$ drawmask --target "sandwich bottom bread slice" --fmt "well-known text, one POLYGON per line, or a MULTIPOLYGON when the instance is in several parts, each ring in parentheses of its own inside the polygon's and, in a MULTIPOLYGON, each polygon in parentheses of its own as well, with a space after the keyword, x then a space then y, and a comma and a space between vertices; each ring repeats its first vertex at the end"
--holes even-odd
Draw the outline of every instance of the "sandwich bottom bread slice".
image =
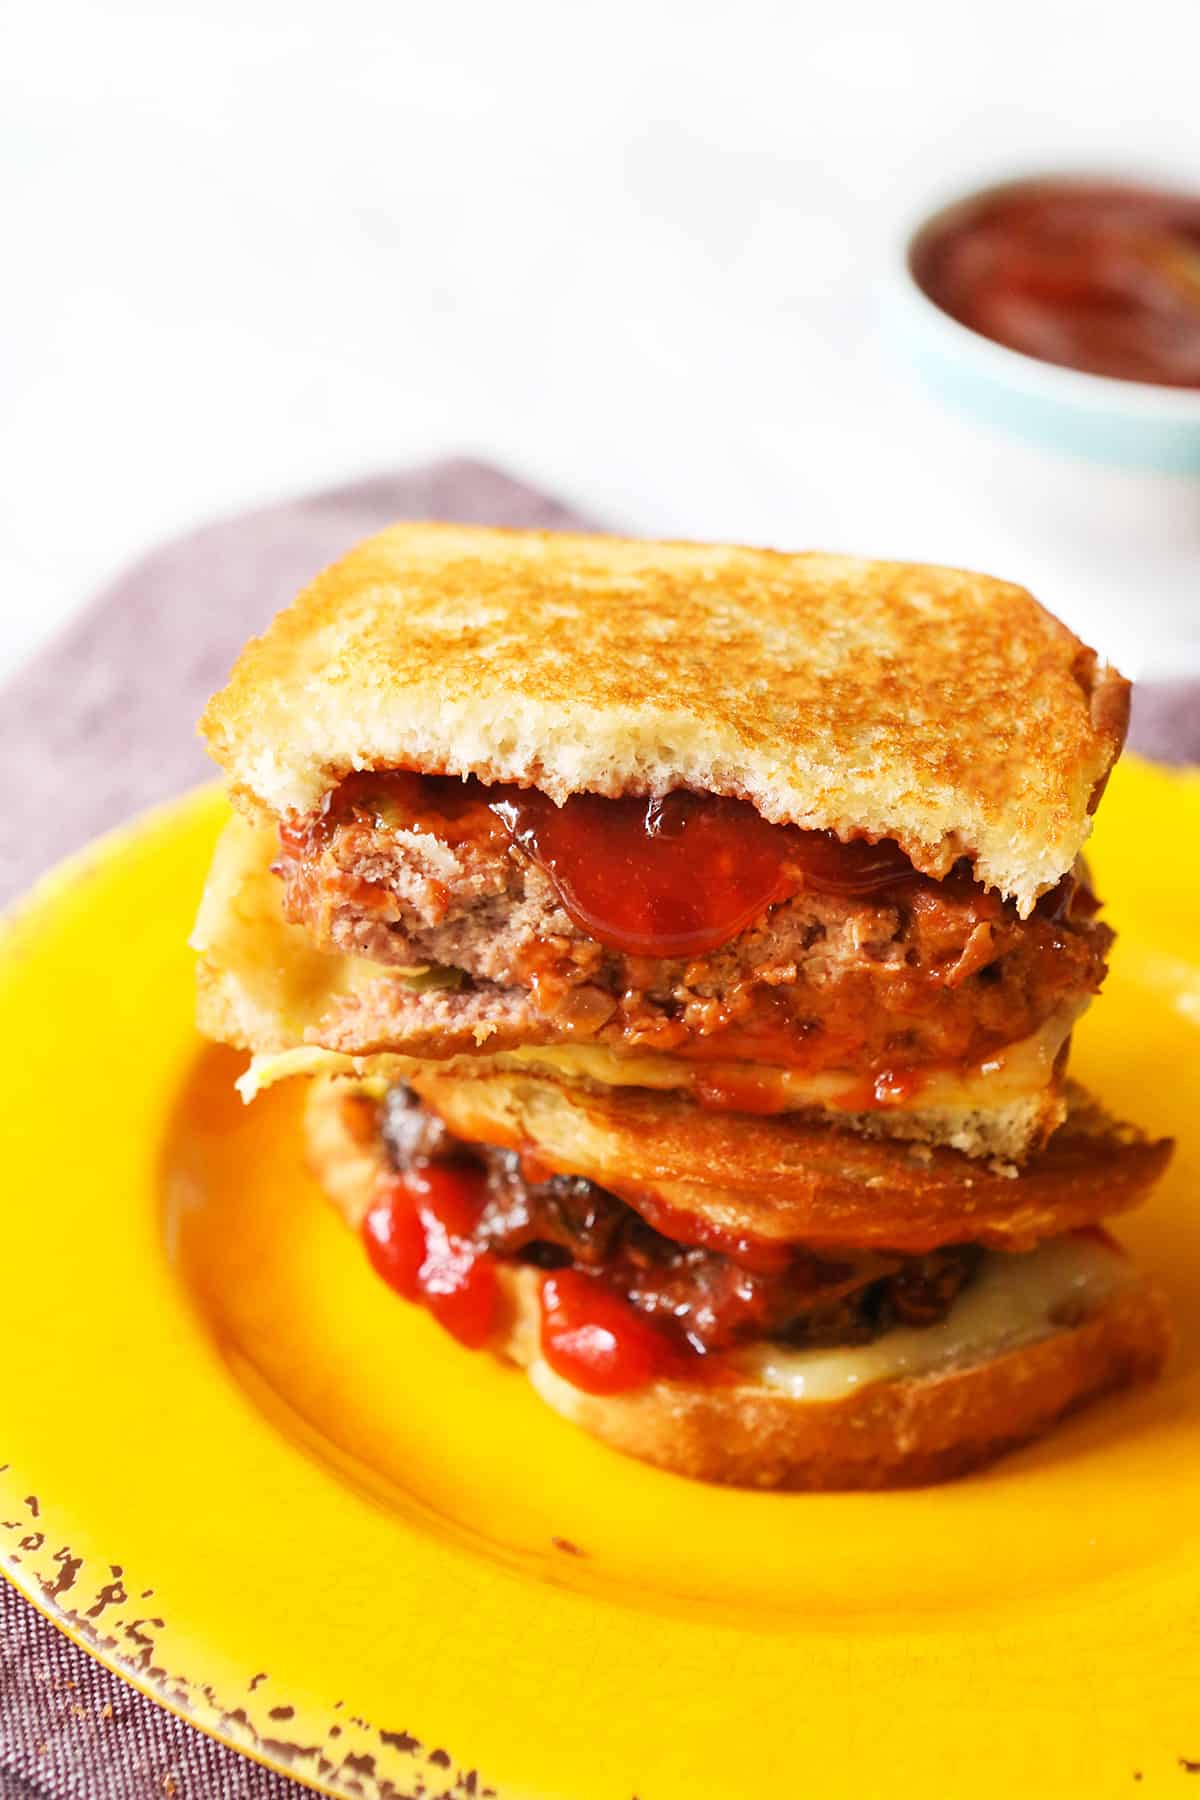
MULTIPOLYGON (((1171 1341, 1164 1299, 1105 1232, 1094 1225, 1061 1231, 1019 1251, 951 1241, 920 1252, 776 1243, 643 1195, 636 1202, 544 1161, 545 1149, 463 1140, 438 1109, 402 1085, 374 1095, 352 1080, 325 1077, 312 1081, 304 1118, 308 1161, 325 1191, 364 1241, 373 1266, 400 1293, 425 1305, 461 1342, 521 1366, 546 1404, 616 1449, 688 1477, 738 1485, 812 1490, 892 1487, 938 1481, 964 1472, 1049 1429, 1064 1414, 1105 1392, 1157 1374, 1171 1341)), ((1081 1137, 1100 1134, 1111 1150, 1120 1128, 1095 1120, 1081 1099, 1081 1137)), ((1168 1147, 1142 1143, 1138 1186, 1148 1185, 1168 1147)), ((885 1194, 889 1183, 877 1165, 871 1179, 885 1194)), ((875 1156, 904 1155, 896 1146, 874 1146, 875 1156)), ((1081 1175, 1068 1155, 1067 1187, 1081 1175)))

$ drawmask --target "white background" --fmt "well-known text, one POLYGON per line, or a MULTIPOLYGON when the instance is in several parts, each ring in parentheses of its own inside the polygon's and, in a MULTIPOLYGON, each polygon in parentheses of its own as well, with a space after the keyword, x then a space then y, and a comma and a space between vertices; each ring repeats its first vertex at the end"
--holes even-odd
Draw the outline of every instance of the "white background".
MULTIPOLYGON (((878 378, 871 298, 898 224, 926 194, 990 173, 1063 163, 1164 164, 1200 179, 1200 0, 1002 0, 822 0, 821 5, 618 0, 587 6, 532 0, 351 0, 319 6, 208 0, 188 6, 28 2, 11 10, 0 58, 0 312, 2 320, 0 675, 130 558, 169 532, 245 504, 458 450, 488 455, 626 528, 994 562, 1006 540, 915 453, 905 413, 878 378)), ((1145 659, 1129 621, 1087 614, 1086 581, 1039 567, 1045 598, 1134 663, 1145 659)), ((1019 532, 1004 572, 1028 578, 1019 532)))

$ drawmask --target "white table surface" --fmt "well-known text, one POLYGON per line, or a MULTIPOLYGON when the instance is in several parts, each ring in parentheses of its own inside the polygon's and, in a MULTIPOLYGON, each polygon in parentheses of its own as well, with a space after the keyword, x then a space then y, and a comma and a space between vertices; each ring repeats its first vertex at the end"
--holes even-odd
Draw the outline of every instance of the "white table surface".
MULTIPOLYGON (((628 529, 962 560, 1028 579, 1028 546, 968 496, 949 503, 913 453, 903 414, 880 385, 871 296, 897 226, 923 194, 983 175, 1064 162, 1163 163, 1200 175, 1200 3, 1196 0, 1011 0, 986 7, 957 0, 844 0, 841 5, 689 0, 459 0, 342 0, 335 6, 208 0, 201 6, 44 1, 11 10, 0 54, 0 317, 2 321, 0 677, 10 671, 121 565, 167 534, 245 504, 458 450, 491 457, 628 529)), ((1133 665, 1170 662, 1170 623, 1149 644, 1050 567, 1037 567, 1041 597, 1133 665)))

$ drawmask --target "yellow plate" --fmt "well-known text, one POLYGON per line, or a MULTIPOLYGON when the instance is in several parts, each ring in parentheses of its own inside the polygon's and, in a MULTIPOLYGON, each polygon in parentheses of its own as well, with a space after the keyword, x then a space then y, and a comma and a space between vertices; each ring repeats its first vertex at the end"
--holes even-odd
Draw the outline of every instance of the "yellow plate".
POLYGON ((619 1457, 556 1418, 517 1374, 460 1349, 421 1312, 394 1299, 301 1171, 295 1090, 285 1085, 244 1110, 229 1089, 238 1058, 202 1050, 194 1034, 187 932, 224 802, 207 791, 148 818, 52 876, 9 923, 0 960, 0 1035, 7 1059, 0 1422, 0 1550, 9 1576, 71 1636, 203 1728, 332 1793, 498 1795, 508 1800, 761 1800, 761 1796, 1102 1796, 1187 1790, 1181 1759, 1200 1760, 1200 1059, 1200 781, 1125 765, 1099 816, 1094 860, 1121 937, 1105 996, 1079 1033, 1076 1070, 1118 1108, 1181 1141, 1170 1179, 1122 1234, 1171 1291, 1182 1341, 1164 1382, 1075 1419, 1050 1440, 956 1486, 877 1496, 770 1496, 698 1487, 619 1457))

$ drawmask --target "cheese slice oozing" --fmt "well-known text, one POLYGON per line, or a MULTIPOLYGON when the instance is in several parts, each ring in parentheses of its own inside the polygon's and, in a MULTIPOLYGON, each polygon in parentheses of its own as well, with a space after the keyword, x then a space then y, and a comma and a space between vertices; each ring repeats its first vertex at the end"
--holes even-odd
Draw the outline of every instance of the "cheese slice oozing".
MULTIPOLYGON (((565 1081, 591 1081, 607 1086, 690 1091, 701 1074, 707 1083, 726 1083, 736 1093, 738 1081, 752 1080, 758 1089, 771 1092, 779 1112, 817 1106, 836 1108, 862 1088, 862 1077, 826 1072, 814 1074, 741 1063, 697 1063, 668 1055, 625 1055, 597 1046, 536 1046, 429 1063, 400 1054, 349 1055, 308 1044, 255 1055, 238 1086, 245 1099, 290 1076, 320 1074, 350 1075, 383 1083, 410 1078, 425 1068, 442 1073, 479 1074, 491 1069, 542 1071, 565 1081)), ((928 1070, 913 1094, 879 1110, 926 1112, 936 1109, 993 1109, 1043 1091, 1052 1082, 1055 1060, 1076 1016, 1074 1009, 1055 1014, 1037 1034, 1008 1047, 977 1068, 928 1070)))
POLYGON ((828 1349, 796 1350, 768 1343, 744 1354, 747 1374, 799 1401, 832 1402, 876 1382, 900 1380, 965 1367, 1022 1347, 1098 1310, 1117 1289, 1133 1278, 1129 1261, 1111 1241, 1089 1234, 1075 1233, 1045 1241, 1028 1253, 987 1252, 975 1278, 939 1324, 923 1328, 897 1327, 867 1345, 828 1349))

